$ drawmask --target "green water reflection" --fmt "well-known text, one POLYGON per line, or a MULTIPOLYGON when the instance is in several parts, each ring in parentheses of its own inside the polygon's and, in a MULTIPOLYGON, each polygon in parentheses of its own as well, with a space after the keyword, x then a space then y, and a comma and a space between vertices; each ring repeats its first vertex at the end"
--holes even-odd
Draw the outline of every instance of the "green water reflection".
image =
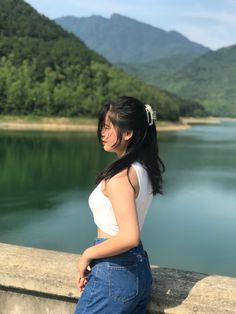
MULTIPOLYGON (((142 240, 150 256, 151 263, 165 266, 210 273, 215 273, 236 276, 235 264, 236 260, 236 192, 236 122, 226 122, 215 126, 196 126, 189 130, 177 133, 163 133, 159 136, 161 155, 167 167, 165 178, 165 195, 156 197, 151 207, 142 231, 142 240)), ((96 230, 87 201, 89 194, 94 186, 94 178, 99 171, 116 156, 102 152, 94 133, 27 132, 0 131, 0 241, 8 243, 74 252, 80 252, 91 243, 96 235, 96 230)))

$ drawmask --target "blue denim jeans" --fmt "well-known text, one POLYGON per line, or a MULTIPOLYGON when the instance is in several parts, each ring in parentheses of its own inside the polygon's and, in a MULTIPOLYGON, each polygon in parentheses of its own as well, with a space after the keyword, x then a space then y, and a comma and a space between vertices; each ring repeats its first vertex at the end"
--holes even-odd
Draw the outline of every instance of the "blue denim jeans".
MULTIPOLYGON (((150 299, 152 280, 152 275, 150 267, 149 260, 147 253, 143 248, 142 242, 140 241, 139 245, 125 252, 115 256, 92 260, 91 266, 91 271, 88 275, 88 281, 78 301, 74 314, 124 314, 128 313, 137 314, 142 314, 146 313, 148 303, 150 299)), ((95 245, 108 239, 106 238, 95 238, 94 245, 95 245)))

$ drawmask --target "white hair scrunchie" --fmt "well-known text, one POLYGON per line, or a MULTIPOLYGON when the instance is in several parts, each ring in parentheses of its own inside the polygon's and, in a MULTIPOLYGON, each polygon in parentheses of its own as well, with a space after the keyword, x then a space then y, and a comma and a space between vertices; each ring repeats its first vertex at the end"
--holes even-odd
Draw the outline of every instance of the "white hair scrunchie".
POLYGON ((148 104, 145 104, 145 108, 147 116, 147 121, 149 125, 153 125, 153 121, 156 120, 156 111, 153 111, 152 107, 148 104))

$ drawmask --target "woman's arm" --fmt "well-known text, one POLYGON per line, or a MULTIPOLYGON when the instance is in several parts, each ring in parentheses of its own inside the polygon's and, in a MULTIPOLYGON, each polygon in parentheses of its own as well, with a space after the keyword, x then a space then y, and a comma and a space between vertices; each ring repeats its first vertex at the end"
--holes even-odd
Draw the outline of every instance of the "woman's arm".
POLYGON ((90 264, 91 260, 106 257, 117 255, 126 251, 138 245, 140 240, 140 232, 135 201, 135 193, 128 179, 127 172, 126 169, 109 180, 106 185, 106 192, 111 202, 119 228, 119 232, 114 236, 103 242, 88 248, 84 251, 80 259, 78 267, 79 269, 79 277, 83 279, 86 275, 86 267, 90 264))
POLYGON ((126 251, 133 247, 138 246, 140 239, 140 233, 138 220, 136 207, 135 202, 135 193, 128 179, 127 173, 126 169, 120 173, 109 180, 106 185, 106 192, 112 205, 118 226, 119 226, 119 231, 116 235, 101 243, 91 247, 85 250, 84 254, 90 259, 94 259, 117 255, 126 251))

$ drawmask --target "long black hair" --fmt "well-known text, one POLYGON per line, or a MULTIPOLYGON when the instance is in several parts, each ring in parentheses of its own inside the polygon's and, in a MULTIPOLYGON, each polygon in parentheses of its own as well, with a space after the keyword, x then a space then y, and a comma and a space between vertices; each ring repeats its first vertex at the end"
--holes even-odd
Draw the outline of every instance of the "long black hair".
POLYGON ((144 104, 136 98, 128 96, 122 96, 105 104, 104 105, 99 113, 99 117, 97 133, 100 144, 102 141, 102 130, 104 126, 106 113, 108 113, 109 119, 116 129, 117 135, 117 143, 114 144, 118 146, 121 141, 123 132, 129 131, 133 131, 133 134, 128 144, 125 154, 113 162, 98 175, 96 181, 97 184, 104 179, 105 180, 109 179, 126 168, 129 175, 129 170, 133 162, 137 161, 141 163, 147 171, 152 185, 153 194, 162 193, 162 174, 166 168, 159 157, 156 126, 155 127, 155 120, 152 125, 149 125, 146 109, 144 104))

